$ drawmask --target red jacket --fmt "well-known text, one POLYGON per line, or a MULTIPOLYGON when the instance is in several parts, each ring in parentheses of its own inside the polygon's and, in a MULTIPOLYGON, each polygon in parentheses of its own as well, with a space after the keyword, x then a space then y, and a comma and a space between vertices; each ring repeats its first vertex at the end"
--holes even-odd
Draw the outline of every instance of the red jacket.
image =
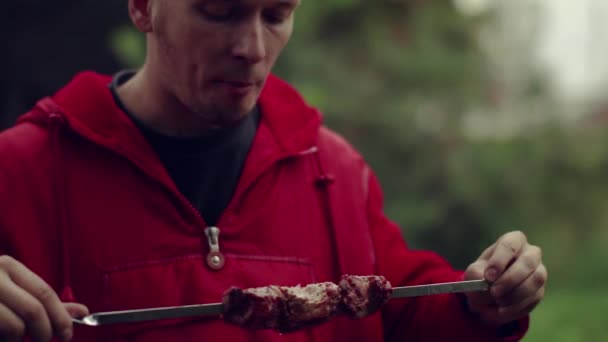
MULTIPOLYGON (((360 155, 340 137, 321 125, 320 113, 308 106, 290 86, 271 75, 260 97, 261 122, 235 194, 218 223, 220 252, 226 257, 224 268, 214 271, 205 262, 209 251, 204 219, 180 193, 156 155, 135 126, 116 105, 107 86, 110 77, 84 72, 51 98, 44 99, 14 127, 0 134, 0 254, 9 254, 24 263, 60 293, 63 300, 75 300, 88 306, 92 312, 216 302, 229 286, 252 287, 272 284, 289 285, 338 280, 341 274, 384 274, 394 286, 459 280, 461 275, 434 253, 408 250, 398 228, 383 215, 380 185, 360 155)), ((391 301, 381 312, 360 320, 338 317, 319 327, 286 335, 270 331, 251 331, 225 323, 219 318, 198 318, 98 327, 77 327, 74 341, 208 341, 220 339, 228 341, 479 341, 506 340, 465 312, 460 295, 440 295, 391 301)), ((520 339, 528 325, 524 319, 518 332, 508 340, 520 339)))

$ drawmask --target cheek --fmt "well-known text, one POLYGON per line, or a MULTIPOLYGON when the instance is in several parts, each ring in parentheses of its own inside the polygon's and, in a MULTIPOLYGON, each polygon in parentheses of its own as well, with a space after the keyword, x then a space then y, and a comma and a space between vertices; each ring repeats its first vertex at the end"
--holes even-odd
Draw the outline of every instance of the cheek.
POLYGON ((217 34, 212 28, 201 23, 199 19, 185 16, 178 19, 174 24, 170 26, 165 34, 169 47, 172 48, 172 58, 180 64, 176 67, 183 68, 191 68, 198 64, 204 63, 212 58, 211 54, 218 49, 217 34))
POLYGON ((215 57, 212 55, 213 49, 209 42, 202 39, 199 33, 193 31, 191 32, 184 32, 184 35, 179 38, 178 45, 171 53, 172 67, 174 74, 179 78, 178 83, 187 88, 184 91, 191 93, 190 96, 200 96, 202 88, 206 86, 206 82, 212 73, 215 57))
POLYGON ((289 41, 291 37, 293 29, 293 24, 289 23, 282 28, 270 32, 268 36, 268 52, 273 61, 276 60, 289 41))

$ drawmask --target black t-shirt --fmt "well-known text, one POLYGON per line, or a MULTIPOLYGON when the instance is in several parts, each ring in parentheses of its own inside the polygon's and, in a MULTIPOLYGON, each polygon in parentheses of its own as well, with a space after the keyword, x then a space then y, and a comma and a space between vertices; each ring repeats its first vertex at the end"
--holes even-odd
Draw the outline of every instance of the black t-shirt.
POLYGON ((236 126, 211 132, 204 136, 190 138, 166 136, 151 129, 133 115, 123 104, 117 94, 117 87, 127 81, 135 73, 131 71, 124 71, 115 75, 109 86, 117 104, 131 119, 141 131, 149 143, 156 152, 178 188, 182 193, 201 214, 206 223, 210 226, 216 225, 217 221, 232 197, 242 170, 246 157, 251 146, 256 132, 259 119, 259 114, 257 108, 236 126))

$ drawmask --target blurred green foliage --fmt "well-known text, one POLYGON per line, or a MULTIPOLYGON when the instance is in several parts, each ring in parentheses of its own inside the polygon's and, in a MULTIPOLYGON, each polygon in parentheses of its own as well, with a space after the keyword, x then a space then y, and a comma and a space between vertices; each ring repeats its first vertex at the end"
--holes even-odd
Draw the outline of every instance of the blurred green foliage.
MULTIPOLYGON (((294 36, 275 70, 301 90, 306 98, 325 113, 327 124, 346 136, 363 154, 377 172, 385 191, 387 214, 402 226, 404 235, 412 247, 433 249, 445 256, 457 267, 465 267, 499 236, 508 230, 521 229, 527 233, 530 240, 542 247, 550 275, 547 299, 535 314, 527 341, 608 341, 608 318, 604 318, 608 295, 600 290, 608 285, 608 254, 603 250, 608 241, 608 179, 605 175, 608 165, 608 133, 604 125, 572 126, 549 123, 506 138, 489 134, 484 138, 469 138, 462 129, 463 115, 476 106, 492 110, 494 90, 487 64, 475 39, 480 18, 464 18, 446 1, 351 1, 304 2, 298 14, 294 36)), ((522 102, 543 94, 541 85, 535 83, 528 87, 533 90, 522 102)))
POLYGON ((452 158, 456 146, 462 139, 458 124, 462 112, 482 97, 484 92, 484 71, 478 67, 482 62, 468 21, 456 14, 448 2, 430 2, 418 7, 408 2, 384 1, 329 1, 321 6, 304 2, 297 16, 294 36, 275 71, 292 82, 312 104, 321 108, 326 115, 326 123, 348 137, 362 152, 377 172, 386 190, 387 213, 405 228, 405 234, 412 245, 441 250, 448 258, 460 264, 475 257, 482 245, 487 245, 491 239, 484 235, 488 228, 466 204, 451 190, 452 158), (432 127, 421 128, 420 120, 433 122, 432 127), (442 231, 441 238, 435 234, 438 230, 442 231))
POLYGON ((524 341, 545 342, 543 341, 560 342, 602 342, 607 340, 608 334, 608 323, 605 314, 608 303, 608 294, 602 290, 597 290, 578 292, 557 290, 549 292, 544 301, 532 315, 531 326, 530 330, 524 341))
MULTIPOLYGON (((328 125, 344 135, 359 149, 377 173, 384 187, 387 215, 400 224, 411 247, 437 250, 459 268, 465 267, 504 232, 516 229, 525 231, 531 241, 542 246, 551 277, 546 301, 533 316, 532 328, 527 341, 604 341, 608 335, 608 320, 603 314, 608 303, 608 295, 600 290, 608 285, 608 261, 604 248, 608 240, 608 209, 608 178, 604 174, 608 167, 608 136, 605 125, 571 126, 546 124, 509 137, 472 138, 463 131, 462 118, 472 107, 492 108, 493 90, 486 64, 475 39, 479 19, 463 18, 447 1, 334 0, 322 2, 303 1, 297 15, 294 36, 274 71, 295 85, 311 103, 323 111, 328 125)), ((141 57, 141 44, 135 42, 130 32, 124 30, 112 39, 130 67, 141 57)), ((533 84, 534 96, 542 95, 541 86, 533 84)))

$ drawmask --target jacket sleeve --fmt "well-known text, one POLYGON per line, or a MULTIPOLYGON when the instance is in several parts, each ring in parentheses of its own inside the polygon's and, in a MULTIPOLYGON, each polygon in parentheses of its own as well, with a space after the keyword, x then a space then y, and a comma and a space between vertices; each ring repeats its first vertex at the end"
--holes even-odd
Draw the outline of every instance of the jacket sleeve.
POLYGON ((7 148, 4 137, 4 134, 0 134, 0 256, 8 254, 9 252, 8 224, 7 223, 9 212, 11 210, 9 197, 11 192, 8 185, 12 184, 8 178, 7 165, 10 165, 11 160, 10 156, 7 152, 7 148))
MULTIPOLYGON (((466 310, 465 296, 457 294, 447 294, 413 298, 396 299, 389 302, 382 311, 386 341, 519 341, 528 329, 528 317, 516 322, 508 329, 497 329, 489 327, 466 310)), ((463 273, 453 269, 441 256, 429 251, 418 251, 410 250, 402 237, 400 229, 383 214, 382 205, 383 200, 379 183, 375 175, 371 174, 369 186, 368 213, 376 255, 378 273, 386 276, 393 286, 399 286, 456 281, 462 279, 463 273)))
POLYGON ((0 255, 10 255, 21 261, 27 256, 35 256, 42 261, 50 259, 48 255, 41 259, 39 246, 49 242, 50 228, 48 235, 39 233, 38 227, 49 227, 52 200, 48 189, 48 164, 50 160, 47 148, 48 142, 48 136, 43 128, 29 124, 21 124, 0 132, 0 255))

